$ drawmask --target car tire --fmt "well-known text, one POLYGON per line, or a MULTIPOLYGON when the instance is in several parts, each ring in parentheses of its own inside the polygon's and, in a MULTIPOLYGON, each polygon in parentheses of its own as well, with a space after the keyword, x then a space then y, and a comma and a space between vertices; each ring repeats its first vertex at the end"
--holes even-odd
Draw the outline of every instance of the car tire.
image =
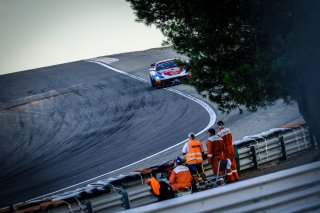
POLYGON ((150 81, 153 88, 157 87, 156 86, 153 79, 152 79, 150 75, 150 81))

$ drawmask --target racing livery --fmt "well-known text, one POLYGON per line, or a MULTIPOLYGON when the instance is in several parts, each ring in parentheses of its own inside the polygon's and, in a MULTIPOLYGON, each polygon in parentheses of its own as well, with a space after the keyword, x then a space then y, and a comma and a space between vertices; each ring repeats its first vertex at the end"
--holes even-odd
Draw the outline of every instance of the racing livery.
POLYGON ((160 61, 154 64, 151 64, 151 68, 149 70, 149 74, 152 87, 159 88, 167 85, 171 85, 178 84, 182 81, 179 80, 182 78, 191 77, 191 73, 182 68, 178 67, 176 63, 176 59, 172 58, 174 59, 169 59, 160 61))

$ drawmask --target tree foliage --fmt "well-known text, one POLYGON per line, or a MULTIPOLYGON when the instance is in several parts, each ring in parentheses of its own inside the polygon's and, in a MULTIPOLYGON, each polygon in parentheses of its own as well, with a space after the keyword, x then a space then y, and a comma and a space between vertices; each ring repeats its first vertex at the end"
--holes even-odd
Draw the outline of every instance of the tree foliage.
MULTIPOLYGON (((319 18, 316 1, 311 1, 306 4, 296 0, 210 0, 128 0, 136 14, 138 21, 149 25, 153 24, 162 31, 166 38, 166 43, 171 45, 179 52, 187 55, 190 59, 186 66, 192 70, 193 77, 190 83, 202 94, 218 104, 220 110, 227 112, 244 106, 249 110, 254 111, 260 106, 266 106, 281 98, 287 103, 292 99, 296 100, 305 119, 311 123, 314 131, 319 131, 319 119, 317 122, 309 115, 314 114, 318 119, 320 114, 314 111, 315 104, 319 103, 319 95, 313 94, 309 97, 306 92, 311 93, 320 86, 316 83, 309 86, 306 79, 311 76, 317 80, 319 76, 319 34, 317 21, 319 18), (297 86, 304 91, 298 90, 297 86)), ((319 134, 315 137, 319 138, 319 134)))

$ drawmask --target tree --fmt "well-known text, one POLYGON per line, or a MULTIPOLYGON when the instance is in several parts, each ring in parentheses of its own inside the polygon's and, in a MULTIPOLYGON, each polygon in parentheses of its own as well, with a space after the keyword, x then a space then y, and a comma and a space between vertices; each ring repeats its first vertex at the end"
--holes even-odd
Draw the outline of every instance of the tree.
POLYGON ((320 91, 319 74, 320 62, 319 45, 319 26, 318 3, 310 0, 307 4, 297 0, 275 0, 271 1, 257 0, 164 0, 160 1, 152 0, 127 0, 131 5, 137 17, 137 21, 149 25, 153 24, 162 31, 166 38, 166 43, 171 45, 180 53, 187 55, 191 59, 185 65, 192 71, 193 77, 190 83, 202 94, 207 96, 212 101, 217 103, 221 111, 229 112, 237 107, 242 112, 242 105, 251 111, 255 111, 258 107, 271 105, 280 98, 289 103, 293 100, 297 101, 300 111, 315 137, 319 142, 320 117, 317 108, 320 103, 320 96, 316 92, 320 91))

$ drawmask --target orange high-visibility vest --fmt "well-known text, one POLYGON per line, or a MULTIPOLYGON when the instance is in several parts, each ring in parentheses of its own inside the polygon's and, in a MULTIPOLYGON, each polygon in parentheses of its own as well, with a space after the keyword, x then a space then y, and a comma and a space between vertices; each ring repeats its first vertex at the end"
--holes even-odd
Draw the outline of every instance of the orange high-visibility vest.
POLYGON ((194 164, 201 163, 203 162, 202 153, 202 146, 201 142, 200 142, 196 140, 189 140, 188 145, 189 150, 186 154, 186 158, 187 164, 194 164))
POLYGON ((181 165, 180 165, 176 167, 171 174, 169 180, 170 185, 173 191, 176 191, 180 189, 186 188, 191 186, 191 182, 193 178, 190 172, 188 167, 181 165))
POLYGON ((223 139, 215 135, 210 137, 209 137, 206 144, 207 148, 207 155, 208 159, 214 156, 218 156, 222 158, 223 158, 223 152, 225 147, 224 146, 223 139))
POLYGON ((155 194, 159 196, 160 194, 160 185, 158 181, 153 177, 152 178, 148 178, 145 182, 145 183, 149 183, 151 186, 154 193, 155 194))
POLYGON ((221 128, 218 134, 224 141, 225 145, 225 151, 224 151, 226 158, 228 158, 231 162, 231 168, 227 170, 227 174, 229 181, 231 181, 238 180, 239 178, 237 171, 237 168, 234 153, 234 147, 232 143, 232 137, 231 130, 228 128, 221 128))
POLYGON ((218 132, 218 136, 222 138, 225 144, 225 148, 224 153, 225 154, 227 158, 231 159, 234 158, 234 148, 232 142, 232 137, 231 130, 228 128, 223 128, 218 132))
POLYGON ((188 167, 182 165, 178 165, 173 171, 170 176, 169 181, 170 184, 179 183, 191 183, 192 179, 192 176, 188 168, 188 167))

